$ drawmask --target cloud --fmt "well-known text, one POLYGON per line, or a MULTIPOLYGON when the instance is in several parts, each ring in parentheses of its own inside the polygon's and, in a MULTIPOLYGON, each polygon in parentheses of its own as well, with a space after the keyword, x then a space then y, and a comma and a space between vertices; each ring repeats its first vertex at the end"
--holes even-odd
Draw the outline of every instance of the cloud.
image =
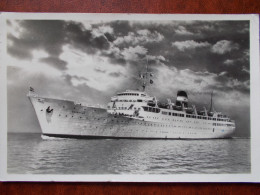
POLYGON ((60 70, 66 70, 66 68, 67 62, 58 58, 59 57, 52 57, 54 56, 50 57, 42 58, 41 57, 40 62, 43 62, 60 70))
POLYGON ((157 56, 147 55, 147 61, 148 59, 150 63, 150 61, 155 61, 157 63, 163 62, 167 62, 168 60, 165 59, 165 57, 161 55, 157 56))
POLYGON ((10 22, 10 26, 8 30, 8 53, 13 56, 22 59, 32 59, 32 52, 36 50, 43 50, 47 52, 50 56, 52 60, 48 61, 53 65, 53 59, 58 59, 58 57, 62 52, 62 48, 65 44, 69 44, 76 48, 81 50, 92 54, 97 52, 99 50, 107 50, 110 46, 110 41, 107 39, 111 39, 111 33, 113 33, 113 29, 111 27, 104 25, 94 27, 90 25, 91 26, 85 29, 86 23, 84 26, 82 23, 70 21, 42 20, 26 20, 22 21, 16 21, 10 22), (19 33, 14 33, 14 27, 13 23, 16 24, 16 29, 19 25, 19 33))
POLYGON ((88 79, 83 77, 74 76, 70 76, 70 80, 73 86, 77 87, 77 86, 81 85, 85 85, 86 81, 88 81, 88 79))
POLYGON ((212 46, 211 51, 214 53, 220 54, 224 54, 232 51, 233 50, 237 50, 239 49, 239 45, 236 43, 232 43, 234 42, 226 40, 222 40, 220 41, 219 41, 215 44, 212 46))
POLYGON ((117 83, 122 83, 123 77, 127 70, 127 67, 120 66, 109 63, 109 58, 104 56, 100 56, 97 54, 91 54, 85 53, 81 50, 77 50, 69 45, 65 45, 63 48, 63 52, 60 56, 60 59, 67 62, 67 68, 64 72, 64 74, 69 75, 72 81, 72 85, 85 85, 100 91, 106 91, 119 85, 117 83), (120 72, 123 74, 118 77, 111 77, 110 74, 115 72, 120 72))
POLYGON ((120 77, 122 74, 119 72, 112 72, 108 74, 111 76, 114 77, 120 77))
POLYGON ((8 52, 15 56, 21 56, 22 53, 26 54, 28 58, 31 57, 32 50, 39 49, 45 50, 48 54, 53 55, 58 55, 61 51, 61 46, 64 41, 66 30, 65 32, 64 26, 65 22, 63 21, 40 20, 28 20, 20 21, 18 20, 14 22, 19 26, 20 30, 19 36, 15 37, 10 29, 8 32, 8 40, 14 43, 8 47, 8 52), (15 50, 14 47, 18 47, 24 50, 15 50))
POLYGON ((85 29, 83 25, 81 23, 71 22, 67 24, 65 29, 66 31, 66 42, 63 44, 69 44, 75 48, 91 54, 93 54, 99 51, 100 50, 105 50, 110 48, 110 44, 109 41, 106 36, 102 34, 109 31, 107 27, 103 27, 91 29, 85 29))
POLYGON ((222 76, 227 75, 227 71, 224 71, 220 73, 219 76, 222 76))
POLYGON ((164 36, 158 32, 156 31, 152 32, 146 29, 141 29, 143 30, 139 30, 136 32, 129 32, 128 35, 122 37, 118 37, 114 42, 115 45, 119 45, 125 43, 133 45, 140 44, 150 43, 155 42, 159 42, 163 40, 164 38, 164 36))
POLYGON ((135 61, 140 59, 139 56, 143 56, 147 53, 147 49, 142 46, 138 46, 140 45, 134 47, 124 48, 124 49, 121 53, 124 57, 125 60, 128 60, 135 61))
POLYGON ((193 35, 193 33, 187 30, 186 27, 182 26, 178 26, 176 30, 175 31, 176 34, 183 35, 193 35))
POLYGON ((229 65, 233 65, 235 61, 236 60, 230 59, 226 59, 224 62, 224 64, 229 65))
POLYGON ((100 26, 96 28, 92 29, 92 34, 94 37, 98 37, 103 36, 108 33, 108 34, 112 34, 113 33, 113 29, 112 27, 103 25, 104 26, 100 26))
POLYGON ((199 48, 208 47, 210 46, 210 43, 206 42, 197 42, 193 40, 188 40, 186 41, 177 41, 172 43, 172 46, 177 48, 178 50, 183 51, 191 49, 199 48))
POLYGON ((155 82, 156 88, 164 94, 168 94, 169 92, 178 91, 179 89, 183 89, 188 91, 192 93, 197 92, 201 92, 210 91, 214 90, 215 92, 220 94, 227 93, 227 94, 232 93, 235 91, 242 94, 249 94, 250 87, 248 81, 240 81, 237 79, 232 78, 228 76, 226 70, 218 74, 205 71, 204 72, 200 71, 193 71, 189 69, 180 70, 174 67, 170 67, 161 64, 160 66, 154 67, 157 78, 155 82))

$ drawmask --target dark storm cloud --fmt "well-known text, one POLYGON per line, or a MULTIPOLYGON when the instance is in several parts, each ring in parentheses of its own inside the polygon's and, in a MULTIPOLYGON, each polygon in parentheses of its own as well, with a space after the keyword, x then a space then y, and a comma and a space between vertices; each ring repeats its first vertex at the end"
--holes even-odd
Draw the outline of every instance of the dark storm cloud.
POLYGON ((32 57, 31 51, 31 47, 32 47, 30 43, 25 42, 11 35, 9 35, 7 36, 8 40, 8 45, 7 49, 8 53, 15 57, 19 59, 31 59, 32 57))
POLYGON ((104 50, 108 49, 110 45, 108 40, 106 37, 106 36, 93 37, 93 35, 91 32, 91 30, 86 30, 82 24, 73 22, 71 22, 66 25, 67 37, 67 41, 73 46, 78 49, 80 49, 85 52, 93 54, 94 53, 99 50, 104 50))
MULTIPOLYGON (((15 37, 13 34, 8 34, 8 45, 7 49, 8 53, 17 58, 24 59, 32 59, 32 51, 41 49, 47 52, 51 56, 43 61, 49 62, 51 66, 57 66, 58 69, 64 69, 66 64, 57 58, 62 52, 62 48, 65 44, 69 44, 75 48, 91 54, 95 53, 100 50, 105 50, 110 47, 109 40, 113 39, 107 32, 103 35, 95 37, 92 33, 92 29, 85 29, 81 23, 60 21, 56 20, 26 20, 22 21, 17 21, 20 29, 19 37, 15 37)), ((10 20, 7 24, 11 25, 10 20)))
POLYGON ((136 27, 132 26, 131 26, 129 21, 113 21, 109 23, 110 25, 114 30, 114 35, 115 37, 127 35, 130 32, 135 30, 134 28, 136 27))
POLYGON ((12 42, 8 47, 8 51, 15 56, 21 56, 20 52, 25 53, 30 58, 32 50, 37 49, 42 49, 51 55, 59 55, 62 50, 61 46, 63 45, 65 36, 64 25, 64 21, 53 21, 41 20, 43 21, 35 20, 16 21, 19 23, 19 27, 21 32, 18 39, 12 35, 8 35, 8 41, 12 42), (14 51, 14 47, 18 47, 22 50, 16 50, 15 53, 10 51, 14 51))

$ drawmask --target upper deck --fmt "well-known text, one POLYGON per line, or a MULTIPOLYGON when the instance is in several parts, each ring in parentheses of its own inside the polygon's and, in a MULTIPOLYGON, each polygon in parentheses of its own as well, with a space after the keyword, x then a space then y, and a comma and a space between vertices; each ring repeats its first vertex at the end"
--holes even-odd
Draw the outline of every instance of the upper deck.
POLYGON ((228 117, 220 112, 215 112, 217 111, 211 112, 207 111, 205 107, 203 111, 197 111, 195 106, 189 108, 187 103, 185 107, 184 105, 177 105, 173 103, 168 99, 168 103, 161 103, 157 101, 155 97, 152 97, 143 91, 133 90, 127 90, 116 94, 118 95, 111 98, 111 102, 107 105, 108 112, 113 113, 122 114, 128 116, 134 116, 138 113, 139 116, 143 115, 144 116, 149 115, 153 113, 159 116, 166 117, 182 117, 192 119, 197 119, 220 122, 221 123, 233 123, 235 122, 228 117))
POLYGON ((115 102, 119 101, 117 102, 145 102, 151 100, 155 99, 154 98, 150 96, 146 93, 141 91, 133 90, 127 90, 124 92, 117 93, 117 95, 112 97, 111 96, 111 101, 115 102))

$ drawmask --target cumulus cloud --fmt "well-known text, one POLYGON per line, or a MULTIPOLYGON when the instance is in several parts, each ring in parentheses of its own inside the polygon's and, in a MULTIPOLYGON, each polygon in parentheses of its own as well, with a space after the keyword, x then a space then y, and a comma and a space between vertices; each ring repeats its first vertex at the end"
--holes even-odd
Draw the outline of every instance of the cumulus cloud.
POLYGON ((212 46, 211 51, 214 53, 220 54, 224 54, 232 51, 233 50, 237 50, 239 49, 239 45, 238 44, 231 41, 226 40, 223 40, 219 41, 215 44, 212 46))
POLYGON ((151 60, 156 62, 158 63, 161 62, 167 62, 168 61, 165 57, 161 55, 157 56, 147 55, 147 58, 150 62, 151 60))
POLYGON ((129 32, 128 35, 122 37, 118 37, 114 42, 115 45, 119 45, 124 43, 133 44, 131 45, 142 44, 147 43, 158 42, 162 41, 164 38, 164 36, 158 32, 156 31, 152 32, 146 29, 141 29, 143 30, 139 30, 136 32, 129 32))
POLYGON ((197 42, 193 40, 189 40, 185 41, 177 41, 172 43, 172 46, 177 48, 178 50, 183 51, 190 49, 201 48, 205 47, 209 47, 210 45, 210 43, 206 42, 197 42))
POLYGON ((139 56, 143 56, 147 53, 147 49, 142 46, 138 46, 140 45, 134 47, 124 48, 124 49, 121 53, 124 57, 124 59, 128 60, 135 61, 140 59, 139 56))
POLYGON ((104 36, 106 33, 111 34, 113 33, 113 29, 112 27, 103 25, 104 26, 100 26, 96 28, 93 28, 92 30, 92 34, 95 38, 96 37, 104 36))
POLYGON ((193 33, 189 31, 183 26, 178 26, 176 30, 175 31, 176 34, 183 35, 192 35, 193 33))

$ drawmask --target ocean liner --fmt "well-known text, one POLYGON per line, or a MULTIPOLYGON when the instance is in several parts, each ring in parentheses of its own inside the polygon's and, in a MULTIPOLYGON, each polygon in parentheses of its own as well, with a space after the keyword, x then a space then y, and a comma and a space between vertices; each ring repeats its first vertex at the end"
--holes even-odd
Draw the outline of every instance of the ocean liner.
MULTIPOLYGON (((203 139, 230 138, 235 129, 235 122, 225 115, 216 111, 211 107, 208 111, 205 107, 202 111, 198 111, 194 105, 190 106, 187 93, 182 90, 178 91, 175 103, 172 103, 170 99, 167 99, 168 103, 161 103, 154 97, 148 95, 145 90, 147 85, 153 83, 153 80, 151 79, 152 73, 147 71, 140 73, 140 77, 142 84, 142 90, 127 90, 112 97, 106 108, 94 106, 84 106, 83 104, 73 101, 42 97, 36 94, 31 86, 28 95, 33 106, 39 122, 42 131, 42 135, 53 137, 68 138, 116 138, 139 139, 203 139)), ((211 106, 212 104, 212 95, 211 97, 211 106)))

